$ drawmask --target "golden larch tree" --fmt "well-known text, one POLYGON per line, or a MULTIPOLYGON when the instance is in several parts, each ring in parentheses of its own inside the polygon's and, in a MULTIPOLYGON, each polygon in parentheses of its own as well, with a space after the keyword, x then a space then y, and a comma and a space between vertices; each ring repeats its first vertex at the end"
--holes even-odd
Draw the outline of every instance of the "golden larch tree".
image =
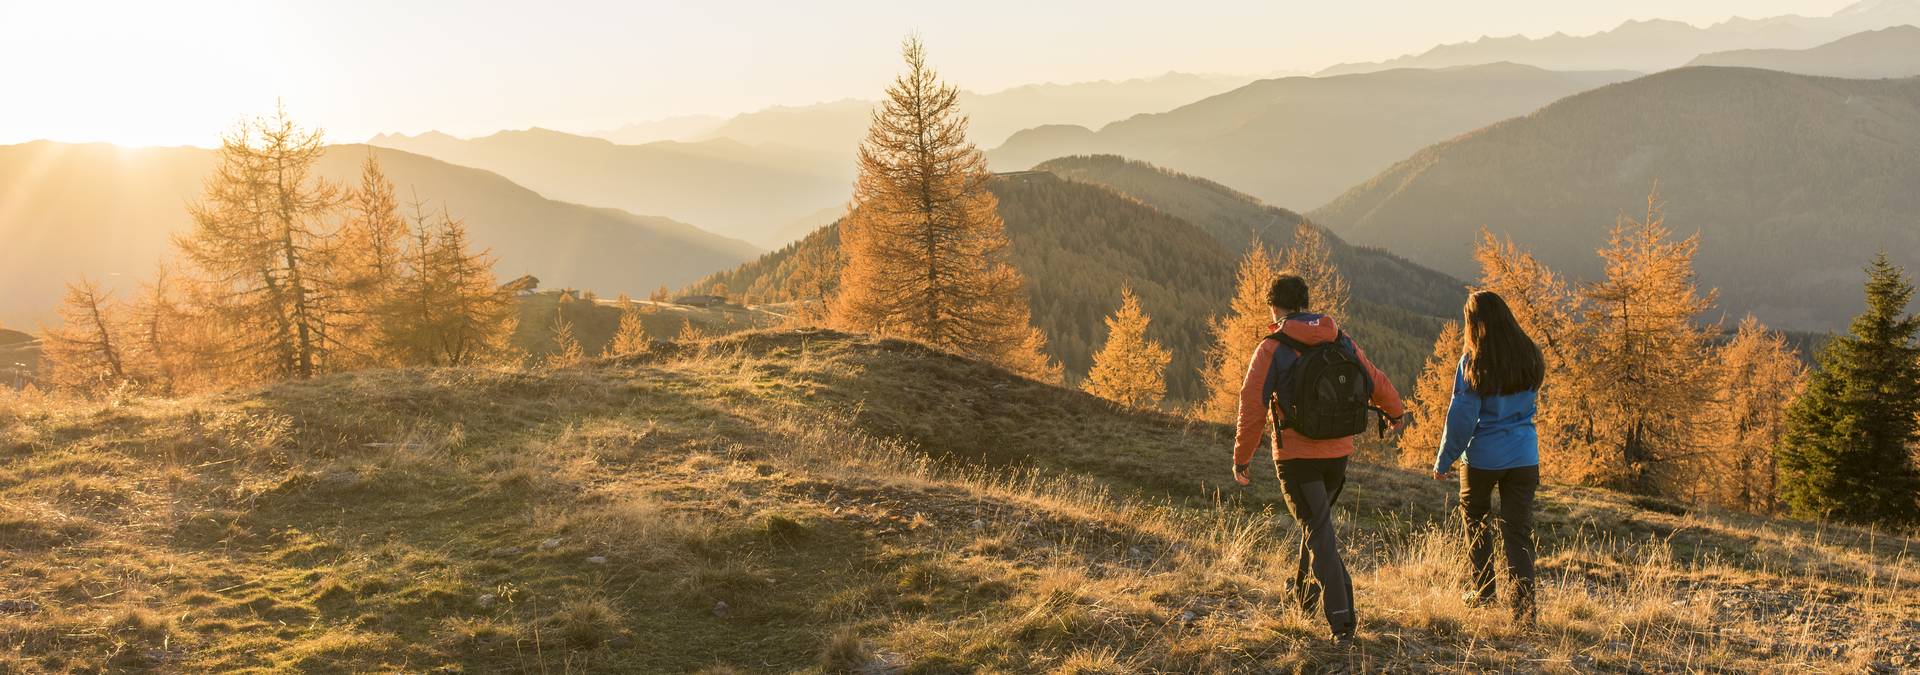
POLYGON ((136 368, 155 394, 168 396, 195 391, 212 383, 212 374, 205 366, 217 352, 213 336, 207 332, 207 322, 196 316, 191 301, 182 295, 181 283, 168 267, 161 265, 151 281, 142 284, 141 293, 130 308, 126 322, 136 368))
POLYGON ((1198 411, 1201 418, 1210 421, 1230 423, 1235 419, 1240 401, 1239 396, 1255 347, 1271 332, 1272 314, 1267 301, 1267 291, 1277 273, 1274 256, 1256 240, 1250 244, 1237 269, 1235 291, 1227 314, 1214 318, 1211 327, 1213 341, 1207 352, 1202 376, 1208 392, 1198 411))
POLYGON ((1416 383, 1409 408, 1413 418, 1399 439, 1400 465, 1417 470, 1430 470, 1442 441, 1459 363, 1464 351, 1463 333, 1459 321, 1449 321, 1443 327, 1416 383))
POLYGON ((1333 264, 1331 246, 1319 227, 1304 220, 1297 225, 1292 241, 1285 251, 1281 267, 1286 271, 1299 275, 1308 285, 1312 306, 1309 310, 1333 316, 1337 320, 1345 319, 1350 296, 1348 283, 1333 264))
POLYGON ((941 348, 989 360, 1030 376, 1057 379, 1059 370, 1042 354, 1046 338, 1032 329, 1023 276, 1008 262, 1008 245, 995 198, 986 185, 992 179, 983 154, 966 139, 967 118, 958 110, 958 89, 943 82, 926 62, 921 42, 911 37, 902 45, 907 72, 897 78, 873 115, 869 132, 858 153, 859 172, 851 212, 840 226, 845 262, 832 314, 834 326, 909 338, 941 348))
POLYGON ((575 334, 572 322, 566 319, 563 313, 557 315, 550 327, 550 337, 554 350, 544 359, 543 366, 549 369, 557 369, 573 367, 582 364, 585 359, 584 351, 575 334))
POLYGON ((333 337, 329 332, 339 296, 326 271, 329 247, 326 221, 338 199, 338 188, 311 174, 325 150, 320 131, 300 128, 282 110, 272 117, 243 124, 223 138, 214 175, 207 180, 201 199, 190 207, 194 227, 175 241, 204 283, 218 292, 208 296, 215 304, 213 314, 226 324, 233 358, 268 379, 313 377, 327 367, 333 337))
POLYGON ((442 209, 429 252, 431 283, 426 284, 440 293, 441 310, 431 338, 438 354, 432 361, 438 365, 459 366, 489 364, 512 358, 512 336, 518 321, 513 294, 499 285, 492 271, 494 262, 488 249, 474 250, 468 239, 464 223, 442 209))
POLYGON ((1601 484, 1640 492, 1673 494, 1685 479, 1684 459, 1701 453, 1706 426, 1702 415, 1710 410, 1715 380, 1705 365, 1710 357, 1709 333, 1695 322, 1714 303, 1716 292, 1702 293, 1696 288, 1692 260, 1698 248, 1698 235, 1672 241, 1656 196, 1650 196, 1644 218, 1621 217, 1600 256, 1604 263, 1605 278, 1582 289, 1584 339, 1571 369, 1581 402, 1596 419, 1578 440, 1586 445, 1601 484))
POLYGON ((1807 369, 1781 333, 1770 331, 1751 314, 1742 321, 1731 340, 1716 350, 1714 361, 1718 375, 1717 409, 1720 417, 1714 421, 1710 455, 1702 470, 1692 474, 1700 478, 1696 492, 1706 501, 1727 508, 1762 514, 1773 512, 1777 494, 1774 450, 1784 431, 1788 408, 1806 387, 1807 369))
POLYGON ((1171 358, 1171 352, 1145 335, 1150 321, 1130 288, 1122 288, 1122 305, 1115 314, 1105 319, 1109 337, 1096 355, 1083 388, 1087 392, 1124 406, 1135 408, 1151 408, 1159 405, 1166 393, 1165 372, 1171 358))
POLYGON ((643 325, 638 307, 627 301, 621 310, 618 325, 614 336, 605 350, 605 356, 620 356, 644 353, 649 350, 651 343, 643 325))
POLYGON ((69 284, 59 312, 63 323, 57 328, 46 331, 43 356, 50 366, 48 380, 53 386, 87 395, 99 394, 133 381, 127 350, 131 342, 118 305, 92 281, 84 280, 69 284))
POLYGON ((382 353, 378 346, 380 325, 387 321, 406 266, 406 249, 410 235, 407 221, 401 217, 394 187, 384 174, 376 157, 370 151, 363 161, 360 186, 347 191, 344 201, 345 219, 334 244, 331 275, 340 294, 339 310, 341 315, 335 328, 342 363, 351 367, 399 365, 392 354, 382 353))

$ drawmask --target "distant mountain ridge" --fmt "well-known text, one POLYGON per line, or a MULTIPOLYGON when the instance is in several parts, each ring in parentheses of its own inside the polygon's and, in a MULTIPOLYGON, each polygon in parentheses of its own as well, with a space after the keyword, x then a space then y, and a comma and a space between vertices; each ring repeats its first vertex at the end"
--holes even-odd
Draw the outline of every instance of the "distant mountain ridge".
POLYGON ((719 139, 690 143, 665 141, 639 145, 619 145, 607 140, 535 127, 464 140, 434 131, 414 136, 383 134, 368 141, 372 145, 395 148, 456 164, 492 171, 554 199, 656 214, 700 224, 714 232, 769 248, 781 245, 780 233, 786 224, 849 198, 854 147, 832 154, 719 139))
POLYGON ((1259 81, 1161 113, 1138 115, 1094 130, 1073 126, 1053 125, 1024 130, 987 154, 996 171, 1025 169, 1053 158, 1074 155, 1116 154, 1217 181, 1272 204, 1319 205, 1420 148, 1509 117, 1525 114, 1562 97, 1638 75, 1630 72, 1558 72, 1514 64, 1489 64, 1437 70, 1408 69, 1325 78, 1292 77, 1259 81))
POLYGON ((1738 50, 1705 54, 1690 62, 1688 66, 1716 66, 1760 68, 1807 75, 1853 78, 1900 78, 1920 75, 1920 26, 1902 25, 1851 35, 1829 43, 1803 50, 1779 49, 1738 50))
MULTIPOLYGON (((25 328, 51 321, 64 284, 88 276, 125 291, 151 276, 157 262, 174 258, 170 238, 191 226, 187 205, 197 197, 216 160, 215 151, 191 147, 126 149, 104 144, 66 144, 43 141, 0 148, 0 233, 0 289, 0 323, 25 328)), ((530 272, 550 287, 573 286, 611 295, 622 291, 641 295, 663 284, 679 286, 713 270, 753 258, 760 249, 671 219, 553 201, 495 174, 396 150, 359 145, 330 145, 315 173, 330 180, 357 183, 360 162, 370 153, 376 154, 404 204, 418 196, 431 211, 444 207, 467 223, 473 243, 492 250, 501 282, 530 272)))
POLYGON ((1464 277, 1474 274, 1469 249, 1479 228, 1509 235, 1553 266, 1577 278, 1593 279, 1600 270, 1594 251, 1604 243, 1617 214, 1644 211, 1646 196, 1657 181, 1670 228, 1682 236, 1698 231, 1703 239, 1695 266, 1703 285, 1722 289, 1721 307, 1734 318, 1750 310, 1776 327, 1812 330, 1839 329, 1860 307, 1860 268, 1879 250, 1901 264, 1920 262, 1920 79, 1860 80, 1814 77, 1756 69, 1703 67, 1674 70, 1572 96, 1538 111, 1426 148, 1309 215, 1359 243, 1386 246, 1424 264, 1464 277))
POLYGON ((1827 17, 1781 16, 1757 19, 1735 18, 1703 28, 1672 20, 1628 21, 1613 29, 1579 37, 1560 33, 1537 39, 1522 36, 1484 37, 1474 41, 1439 45, 1419 54, 1410 54, 1378 62, 1340 64, 1321 70, 1316 76, 1342 75, 1400 68, 1436 68, 1507 61, 1560 70, 1593 70, 1622 69, 1651 72, 1678 67, 1702 54, 1738 49, 1765 48, 1805 49, 1855 33, 1906 24, 1920 24, 1920 0, 1862 0, 1827 17))
MULTIPOLYGON (((1069 83, 1035 83, 987 93, 962 90, 959 107, 970 116, 969 138, 982 148, 997 146, 1019 129, 1050 123, 1100 125, 1135 114, 1161 111, 1237 87, 1255 78, 1237 76, 1169 73, 1154 77, 1069 83)), ((594 135, 623 143, 640 143, 662 140, 695 141, 728 138, 751 144, 774 144, 848 154, 864 136, 874 100, 844 99, 811 104, 773 106, 724 118, 694 116, 641 123, 594 135)))

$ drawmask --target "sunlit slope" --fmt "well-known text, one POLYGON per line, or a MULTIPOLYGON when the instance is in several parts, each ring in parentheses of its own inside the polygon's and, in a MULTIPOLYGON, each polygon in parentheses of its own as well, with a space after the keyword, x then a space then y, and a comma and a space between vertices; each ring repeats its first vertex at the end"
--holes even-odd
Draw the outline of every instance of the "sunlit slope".
POLYGON ((577 370, 526 374, 463 370, 372 371, 188 401, 63 406, 11 400, 0 407, 0 542, 0 663, 13 670, 690 672, 1259 671, 1320 670, 1346 660, 1365 670, 1859 670, 1913 663, 1920 608, 1906 539, 1679 509, 1599 491, 1548 488, 1542 499, 1543 612, 1536 632, 1460 605, 1460 560, 1442 519, 1451 487, 1393 470, 1356 465, 1340 512, 1361 607, 1361 649, 1345 656, 1325 648, 1321 622, 1279 599, 1292 543, 1269 473, 1244 492, 1226 486, 1226 429, 1119 411, 1091 398, 915 346, 822 332, 780 332, 663 348, 651 356, 577 370))

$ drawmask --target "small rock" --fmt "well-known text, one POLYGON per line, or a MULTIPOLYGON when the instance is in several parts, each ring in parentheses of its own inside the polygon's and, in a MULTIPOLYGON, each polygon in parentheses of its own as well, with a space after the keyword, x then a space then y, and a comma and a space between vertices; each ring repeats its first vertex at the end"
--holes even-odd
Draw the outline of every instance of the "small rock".
POLYGON ((1178 622, 1182 625, 1190 624, 1198 618, 1197 614, 1191 610, 1183 611, 1178 620, 1178 622))
POLYGON ((36 601, 23 599, 9 599, 5 600, 0 600, 0 613, 13 614, 24 614, 33 613, 39 611, 41 607, 36 601))
POLYGON ((984 528, 986 524, 984 520, 980 519, 974 519, 969 525, 971 529, 979 530, 984 528))
POLYGON ((544 551, 556 548, 561 545, 563 538, 555 537, 546 539, 539 544, 539 549, 544 551))
POLYGON ((494 548, 490 551, 490 555, 497 557, 510 557, 520 555, 523 551, 522 547, 514 546, 502 546, 494 548))
POLYGON ((483 594, 478 598, 477 603, 481 608, 490 608, 496 604, 498 600, 497 594, 483 594))
POLYGON ((718 601, 712 608, 712 613, 717 616, 724 616, 728 614, 730 610, 729 604, 724 601, 718 601))
POLYGON ((607 563, 607 557, 597 555, 586 558, 586 563, 597 565, 603 565, 607 563))

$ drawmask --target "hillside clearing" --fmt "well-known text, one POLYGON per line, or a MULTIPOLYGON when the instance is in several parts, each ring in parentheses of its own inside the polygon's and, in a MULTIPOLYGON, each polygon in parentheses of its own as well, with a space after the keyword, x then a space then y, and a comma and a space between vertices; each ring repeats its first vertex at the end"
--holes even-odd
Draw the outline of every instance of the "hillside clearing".
POLYGON ((1390 468, 1356 465, 1342 514, 1360 601, 1362 648, 1349 655, 1327 649, 1320 621, 1279 600, 1279 580, 1292 572, 1290 527, 1269 472, 1244 492, 1225 487, 1226 429, 1159 415, 1118 412, 1100 401, 916 346, 818 331, 759 331, 565 371, 410 370, 365 372, 189 400, 86 403, 0 397, 0 670, 112 671, 771 672, 1288 672, 1348 665, 1367 670, 1756 671, 1920 668, 1920 571, 1909 539, 1854 530, 1697 511, 1593 489, 1547 488, 1542 497, 1543 607, 1537 631, 1461 605, 1462 567, 1446 519, 1448 487, 1390 468))

